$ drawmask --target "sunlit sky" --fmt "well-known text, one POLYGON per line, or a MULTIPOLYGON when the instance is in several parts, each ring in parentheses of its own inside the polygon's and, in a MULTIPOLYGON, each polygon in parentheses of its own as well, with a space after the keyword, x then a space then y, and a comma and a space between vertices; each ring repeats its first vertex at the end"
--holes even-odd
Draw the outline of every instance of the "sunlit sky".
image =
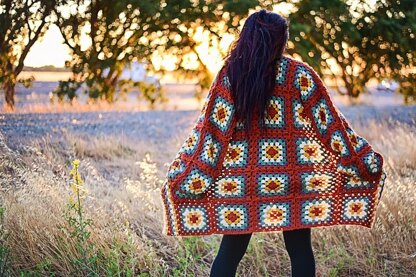
MULTIPOLYGON (((68 47, 64 44, 62 36, 57 26, 52 24, 42 39, 36 42, 31 49, 25 61, 25 66, 38 67, 49 65, 52 65, 56 67, 63 67, 66 60, 70 59, 70 52, 68 47)), ((216 71, 218 68, 219 62, 221 58, 219 51, 207 51, 209 50, 206 43, 204 43, 204 34, 199 34, 200 38, 195 38, 201 40, 201 44, 197 50, 201 54, 201 58, 211 71, 216 71)), ((162 66, 169 70, 173 69, 174 63, 173 57, 157 57, 152 61, 157 65, 155 67, 162 66)), ((292 4, 282 3, 274 5, 273 11, 277 12, 285 16, 287 16, 292 8, 292 4)), ((222 49, 226 49, 230 45, 234 38, 233 36, 227 36, 222 39, 220 46, 222 49)), ((192 57, 190 57, 188 63, 192 64, 192 57)), ((84 44, 88 44, 87 40, 84 44)), ((254 12, 253 9, 250 13, 254 12)))
POLYGON ((43 38, 35 43, 30 50, 27 57, 25 61, 25 66, 39 67, 47 65, 52 65, 56 67, 63 67, 66 59, 67 61, 70 57, 70 52, 67 46, 64 45, 62 36, 57 26, 52 24, 45 34, 43 38))

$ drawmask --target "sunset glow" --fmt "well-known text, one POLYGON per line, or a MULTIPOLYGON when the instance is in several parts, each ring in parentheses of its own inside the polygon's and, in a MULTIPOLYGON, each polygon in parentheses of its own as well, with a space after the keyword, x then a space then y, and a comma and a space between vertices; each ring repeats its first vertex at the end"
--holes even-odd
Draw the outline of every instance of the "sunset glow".
MULTIPOLYGON (((53 24, 46 32, 44 38, 36 42, 30 51, 25 62, 25 66, 36 67, 40 67, 50 65, 57 67, 64 67, 65 61, 70 58, 70 50, 64 43, 62 36, 57 26, 53 24)), ((235 37, 231 34, 224 35, 220 40, 216 42, 218 47, 209 47, 209 43, 210 33, 200 28, 195 33, 194 38, 199 44, 196 48, 199 55, 202 61, 208 68, 212 72, 216 72, 219 68, 221 64, 221 57, 225 54, 235 37)), ((175 63, 176 59, 174 55, 170 55, 165 53, 161 54, 156 51, 151 59, 156 69, 165 69, 170 71, 175 70, 175 63)), ((293 10, 293 5, 286 3, 280 3, 273 6, 273 11, 281 14, 287 17, 293 10)), ((184 58, 186 67, 193 68, 197 65, 197 61, 198 57, 192 53, 184 58)), ((90 45, 89 37, 84 37, 83 40, 84 49, 90 45)), ((251 10, 249 14, 253 13, 256 10, 251 10)))
MULTIPOLYGON (((51 25, 43 39, 35 43, 29 53, 25 62, 25 66, 36 67, 40 67, 50 65, 57 67, 64 67, 65 61, 70 59, 70 50, 64 43, 61 33, 56 25, 51 25)), ((200 31, 195 34, 195 39, 199 44, 196 48, 199 55, 202 61, 212 73, 218 70, 221 63, 221 52, 225 53, 234 39, 234 35, 227 34, 218 42, 219 48, 215 48, 209 47, 209 32, 204 32, 200 31)), ((156 52, 152 57, 152 61, 156 69, 160 69, 162 68, 170 71, 175 70, 175 65, 176 59, 175 55, 163 54, 156 52)), ((186 68, 194 68, 197 64, 197 58, 196 54, 192 53, 184 58, 186 68)), ((83 39, 83 49, 87 48, 90 44, 88 37, 84 36, 83 39)))
POLYGON ((63 67, 66 60, 70 58, 70 54, 69 49, 64 43, 63 39, 58 27, 55 25, 51 25, 47 32, 45 34, 43 38, 35 43, 31 49, 25 61, 25 66, 38 67, 49 65, 52 65, 56 67, 63 67))

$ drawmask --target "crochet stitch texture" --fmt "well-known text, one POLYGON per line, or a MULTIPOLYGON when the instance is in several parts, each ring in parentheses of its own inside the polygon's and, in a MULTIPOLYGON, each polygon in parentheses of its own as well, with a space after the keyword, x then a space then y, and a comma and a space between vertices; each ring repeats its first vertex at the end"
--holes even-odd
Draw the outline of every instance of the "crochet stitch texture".
POLYGON ((308 64, 284 56, 277 62, 275 86, 263 119, 255 115, 252 121, 252 130, 246 134, 244 124, 234 117, 235 107, 231 92, 231 86, 224 67, 220 70, 212 84, 200 114, 190 133, 167 170, 166 178, 160 193, 163 202, 164 234, 171 236, 186 236, 220 234, 239 234, 255 232, 266 232, 337 225, 359 225, 372 228, 378 203, 382 194, 386 176, 383 166, 383 157, 362 137, 356 133, 339 110, 334 106, 326 88, 319 76, 308 64), (265 130, 259 128, 259 120, 264 120, 265 130))

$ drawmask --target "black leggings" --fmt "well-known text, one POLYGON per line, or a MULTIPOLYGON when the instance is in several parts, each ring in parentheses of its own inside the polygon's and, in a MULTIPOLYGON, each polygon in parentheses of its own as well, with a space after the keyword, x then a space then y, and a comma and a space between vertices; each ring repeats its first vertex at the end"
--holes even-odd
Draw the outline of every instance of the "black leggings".
MULTIPOLYGON (((315 261, 311 243, 311 229, 309 228, 295 230, 283 231, 283 234, 285 246, 290 258, 292 271, 292 277, 304 277, 315 276, 315 261)), ((236 273, 238 264, 239 264, 247 249, 252 233, 249 234, 223 235, 219 250, 211 268, 210 277, 234 277, 236 273)))

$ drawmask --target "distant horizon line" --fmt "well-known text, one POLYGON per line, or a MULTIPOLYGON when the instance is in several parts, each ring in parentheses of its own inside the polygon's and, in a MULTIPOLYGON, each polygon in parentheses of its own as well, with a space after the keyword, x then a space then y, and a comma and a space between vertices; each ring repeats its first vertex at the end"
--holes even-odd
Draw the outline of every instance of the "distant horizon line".
POLYGON ((59 67, 52 65, 45 65, 41 66, 24 66, 22 71, 51 71, 64 72, 68 71, 69 72, 72 70, 69 68, 63 67, 59 67))

